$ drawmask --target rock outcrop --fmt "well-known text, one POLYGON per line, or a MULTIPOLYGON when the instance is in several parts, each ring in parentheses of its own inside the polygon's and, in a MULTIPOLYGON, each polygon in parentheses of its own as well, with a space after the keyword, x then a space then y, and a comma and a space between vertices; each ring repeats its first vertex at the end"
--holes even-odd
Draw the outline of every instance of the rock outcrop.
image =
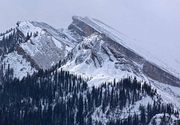
MULTIPOLYGON (((101 47, 108 55, 107 48, 111 52, 116 59, 116 60, 120 60, 120 58, 125 60, 124 63, 125 64, 129 64, 126 62, 130 62, 131 67, 134 67, 133 71, 137 71, 142 73, 149 77, 150 79, 154 80, 167 84, 180 87, 180 79, 174 76, 170 73, 166 71, 160 67, 153 63, 152 63, 148 60, 147 60, 132 50, 126 47, 122 44, 121 45, 119 41, 122 39, 117 39, 116 36, 115 36, 107 31, 102 27, 97 24, 93 20, 86 17, 84 18, 75 16, 74 15, 72 24, 69 26, 69 30, 70 30, 84 36, 85 37, 91 36, 93 34, 99 34, 104 42, 101 46, 101 47)), ((94 53, 91 54, 91 55, 94 59, 98 57, 98 54, 94 53)), ((121 64, 121 61, 116 62, 116 64, 121 64)), ((100 66, 103 64, 99 63, 100 66)), ((96 63, 93 64, 97 65, 96 63)))

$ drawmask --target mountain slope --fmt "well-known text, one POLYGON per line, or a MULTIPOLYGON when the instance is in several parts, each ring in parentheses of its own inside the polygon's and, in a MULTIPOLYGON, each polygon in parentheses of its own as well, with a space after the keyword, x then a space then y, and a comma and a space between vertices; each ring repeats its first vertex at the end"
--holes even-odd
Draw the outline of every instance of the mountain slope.
MULTIPOLYGON (((0 87, 0 96, 8 98, 3 101, 8 109, 14 109, 20 102, 25 102, 27 109, 18 109, 14 115, 17 119, 26 118, 30 118, 31 113, 37 115, 46 113, 50 116, 48 121, 60 123, 59 114, 64 114, 63 110, 68 111, 64 119, 69 118, 68 112, 73 116, 74 124, 78 121, 79 125, 85 119, 94 123, 105 124, 115 123, 118 124, 128 121, 129 116, 133 120, 142 115, 144 110, 147 110, 147 117, 148 121, 141 121, 142 124, 155 122, 166 117, 162 112, 168 112, 167 118, 172 120, 167 123, 172 123, 179 118, 177 111, 180 111, 180 79, 174 73, 159 66, 152 61, 137 49, 126 43, 130 41, 125 35, 119 34, 113 29, 107 25, 95 19, 85 18, 74 16, 73 21, 66 30, 58 30, 45 23, 32 21, 17 22, 17 27, 8 31, 0 36, 0 56, 1 60, 0 64, 1 68, 0 73, 1 82, 0 87), (28 114, 25 115, 17 114, 24 111, 28 114), (86 117, 81 116, 85 110, 89 111, 84 113, 86 117), (60 67, 54 69, 59 62, 60 67), (12 98, 11 103, 6 101, 12 98), (74 76, 79 74, 81 77, 74 76), (168 116, 172 113, 173 117, 168 116), (32 92, 28 90, 35 90, 32 92), (68 107, 68 109, 62 107, 68 107), (55 114, 49 114, 53 112, 55 114), (75 120, 75 117, 79 117, 75 120)), ((2 116, 0 111, 0 117, 6 119, 6 116, 2 116)), ((10 113, 2 108, 3 112, 10 113)), ((40 120, 38 122, 47 117, 44 117, 40 120)), ((0 123, 4 123, 3 119, 0 123)), ((65 121, 61 121, 65 125, 65 121)))
POLYGON ((141 83, 136 80, 136 78, 131 79, 131 78, 122 79, 118 82, 114 81, 109 83, 104 83, 96 87, 88 87, 88 83, 81 78, 62 70, 59 73, 56 69, 55 71, 51 72, 44 71, 40 72, 35 75, 26 77, 22 80, 11 80, 6 82, 2 85, 0 85, 0 97, 1 101, 0 106, 0 124, 8 124, 8 125, 16 123, 16 124, 29 125, 35 124, 52 125, 87 125, 124 125, 128 124, 135 125, 146 125, 150 123, 155 119, 157 123, 152 125, 159 125, 163 122, 169 125, 169 124, 178 123, 179 115, 178 111, 169 103, 165 103, 157 92, 149 85, 145 83, 141 83), (167 116, 170 120, 165 120, 163 116, 167 116))
POLYGON ((162 97, 165 102, 171 102, 178 109, 180 109, 180 95, 179 90, 180 92, 179 84, 180 86, 180 81, 178 77, 174 76, 174 73, 167 70, 161 65, 159 66, 154 63, 152 63, 149 57, 145 58, 144 52, 142 57, 140 53, 136 54, 141 50, 136 51, 129 48, 132 47, 125 43, 129 40, 123 35, 116 36, 114 33, 114 29, 112 32, 105 29, 107 26, 95 24, 90 18, 73 17, 73 23, 69 26, 69 30, 75 32, 84 36, 84 40, 77 45, 68 55, 67 59, 67 63, 63 66, 61 68, 70 72, 76 74, 83 76, 88 80, 88 86, 99 86, 103 82, 113 81, 115 77, 115 79, 119 80, 122 78, 132 77, 136 77, 140 81, 145 81, 150 84, 153 88, 157 89, 158 92, 162 97))
POLYGON ((8 32, 4 34, 0 37, 1 39, 0 43, 2 43, 0 47, 1 52, 0 52, 2 63, 1 61, 1 66, 2 64, 4 68, 2 68, 5 73, 8 67, 3 65, 5 64, 8 65, 9 63, 9 68, 14 70, 14 74, 20 74, 13 76, 21 79, 28 74, 32 75, 32 73, 37 71, 41 69, 46 70, 51 68, 55 65, 66 56, 69 51, 70 50, 76 45, 78 41, 74 38, 72 33, 68 31, 61 31, 61 32, 48 25, 44 23, 29 21, 22 21, 17 23, 17 27, 11 30, 11 32, 8 32), (27 62, 28 64, 33 70, 24 70, 26 68, 22 62, 27 62), (13 65, 14 62, 19 62, 21 63, 16 63, 13 65), (7 58, 11 58, 13 60, 11 60, 7 58), (17 56, 18 56, 20 57, 16 59, 17 56), (22 70, 25 72, 21 73, 22 70), (18 55, 16 56, 14 54, 18 55), (11 57, 14 56, 16 57, 11 57), (16 67, 18 66, 19 68, 16 67))
POLYGON ((35 22, 30 23, 22 22, 24 23, 20 23, 18 29, 25 35, 29 33, 29 34, 33 34, 33 36, 31 36, 27 42, 20 44, 20 46, 35 62, 39 67, 41 69, 48 69, 50 68, 58 62, 59 60, 64 58, 68 50, 75 46, 74 45, 73 40, 69 39, 65 34, 59 32, 53 28, 47 25, 47 24, 35 22))
POLYGON ((129 58, 123 55, 125 54, 119 52, 117 43, 110 41, 105 40, 101 35, 97 34, 92 34, 92 35, 86 38, 80 43, 69 53, 67 58, 70 60, 63 66, 63 69, 70 71, 76 74, 76 73, 86 77, 92 78, 91 82, 95 80, 96 80, 96 84, 97 86, 97 82, 102 83, 101 79, 105 81, 108 80, 112 81, 115 78, 125 78, 129 76, 133 77, 136 76, 142 80, 145 80, 146 77, 143 74, 141 70, 139 65, 131 60, 127 59, 129 58))
MULTIPOLYGON (((142 74, 143 74, 150 78, 159 82, 175 86, 180 86, 180 79, 174 76, 173 73, 171 73, 157 65, 151 62, 138 54, 133 50, 129 48, 126 44, 126 40, 122 35, 118 36, 112 32, 107 30, 105 26, 103 28, 103 25, 97 25, 100 23, 94 23, 96 22, 86 17, 84 18, 75 16, 74 15, 72 24, 69 27, 70 30, 86 37, 90 36, 95 33, 99 34, 102 38, 103 42, 105 42, 107 47, 104 50, 108 49, 116 59, 121 58, 126 58, 124 59, 128 62, 133 62, 134 67, 135 67, 140 70, 141 70, 141 72, 139 71, 139 75, 142 74)), ((96 48, 96 46, 92 46, 94 47, 90 48, 91 50, 95 48, 96 48)), ((95 56, 98 57, 98 56, 95 52, 95 56)), ((88 49, 89 48, 84 48, 84 50, 88 49)), ((138 73, 136 73, 137 77, 138 75, 137 76, 138 73)), ((99 42, 97 41, 96 41, 97 43, 99 42)), ((107 67, 105 66, 104 66, 105 68, 107 67)), ((122 66, 123 68, 123 63, 122 66)))

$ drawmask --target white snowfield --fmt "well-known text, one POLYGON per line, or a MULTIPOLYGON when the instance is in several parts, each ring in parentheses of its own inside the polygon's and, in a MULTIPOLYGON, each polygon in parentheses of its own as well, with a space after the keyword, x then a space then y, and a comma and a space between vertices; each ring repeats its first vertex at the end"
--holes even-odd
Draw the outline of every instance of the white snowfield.
MULTIPOLYGON (((5 58, 2 63, 6 65, 5 66, 4 68, 7 69, 3 71, 6 71, 8 69, 8 65, 11 70, 11 67, 14 71, 13 70, 14 76, 14 77, 19 78, 21 80, 22 78, 28 76, 26 75, 31 75, 35 72, 37 72, 37 70, 31 66, 31 65, 25 58, 24 59, 22 55, 17 54, 16 50, 15 52, 9 53, 5 58)), ((5 72, 4 73, 5 75, 5 72)))

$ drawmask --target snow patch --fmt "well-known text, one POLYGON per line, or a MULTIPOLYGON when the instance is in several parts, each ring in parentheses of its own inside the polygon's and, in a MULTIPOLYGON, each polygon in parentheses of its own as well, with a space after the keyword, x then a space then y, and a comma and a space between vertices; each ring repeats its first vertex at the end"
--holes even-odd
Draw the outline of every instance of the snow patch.
POLYGON ((18 55, 16 51, 12 53, 10 53, 4 58, 3 63, 4 65, 5 63, 5 69, 8 69, 8 64, 9 66, 9 67, 13 69, 14 76, 15 78, 19 78, 21 80, 22 78, 27 76, 28 74, 31 75, 35 72, 36 72, 36 69, 32 67, 30 63, 26 61, 25 57, 24 59, 22 55, 18 55))
POLYGON ((57 47, 61 49, 63 49, 63 47, 62 43, 53 37, 52 39, 57 47))

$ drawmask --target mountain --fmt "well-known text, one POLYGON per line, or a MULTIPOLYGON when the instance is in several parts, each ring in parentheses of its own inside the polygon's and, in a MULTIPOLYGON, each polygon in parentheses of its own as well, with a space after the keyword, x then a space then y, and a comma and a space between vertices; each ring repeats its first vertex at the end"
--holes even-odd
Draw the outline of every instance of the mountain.
POLYGON ((73 48, 77 43, 78 41, 74 38, 72 33, 67 30, 68 31, 59 31, 50 26, 45 23, 36 22, 30 21, 24 21, 20 22, 17 22, 17 27, 6 33, 1 36, 0 35, 1 43, 0 47, 1 53, 0 51, 1 59, 1 63, 4 75, 9 66, 9 68, 14 70, 14 77, 19 78, 21 79, 29 74, 30 75, 31 75, 35 72, 41 69, 44 70, 50 69, 52 66, 56 65, 59 61, 65 57, 69 50, 73 48))
POLYGON ((26 123, 28 118, 31 122, 35 116, 41 117, 30 124, 42 124, 42 121, 48 121, 52 124, 73 124, 64 121, 72 120, 74 124, 108 124, 124 124, 131 121, 135 123, 140 119, 139 124, 152 124, 157 123, 157 125, 164 122, 171 124, 175 123, 179 118, 178 112, 180 111, 180 79, 176 73, 171 71, 169 67, 165 67, 152 58, 148 56, 139 48, 131 44, 132 40, 111 27, 96 19, 78 17, 73 15, 73 22, 69 25, 67 29, 56 29, 45 23, 32 21, 18 21, 16 27, 9 30, 5 33, 0 34, 0 56, 1 60, 0 81, 0 99, 2 99, 0 107, 0 123, 5 124, 9 118, 9 124, 14 121, 20 124, 26 123), (11 112, 15 112, 11 118, 9 112, 4 109, 8 109, 11 112), (62 117, 65 112, 67 117, 62 117), (1 113, 6 115, 1 115, 1 113))
MULTIPOLYGON (((112 75, 112 72, 119 68, 119 72, 124 71, 134 74, 137 76, 139 76, 143 77, 143 75, 147 76, 151 79, 167 84, 175 86, 180 86, 180 79, 176 77, 171 73, 151 62, 145 58, 144 58, 138 54, 133 50, 126 46, 125 42, 124 37, 118 36, 107 30, 106 27, 102 27, 102 23, 96 20, 92 20, 88 18, 74 17, 73 18, 73 22, 69 27, 69 29, 73 30, 73 31, 78 33, 81 35, 88 37, 87 39, 83 39, 85 40, 77 46, 75 51, 79 52, 80 49, 80 54, 75 55, 76 52, 72 51, 73 55, 76 59, 75 60, 75 64, 77 60, 82 60, 77 64, 82 63, 84 63, 84 61, 87 65, 84 66, 84 68, 88 67, 88 63, 88 62, 92 60, 94 62, 94 66, 96 67, 98 66, 106 68, 110 69, 106 66, 110 66, 112 68, 116 68, 111 71, 107 71, 108 72, 112 75), (114 64, 110 64, 110 62, 114 62, 114 64), (97 24, 101 23, 101 25, 97 24)), ((81 71, 81 66, 77 65, 80 69, 81 71)), ((106 73, 106 71, 104 71, 100 72, 102 73, 106 73)), ((125 76, 127 76, 127 73, 125 73, 125 76)), ((73 66, 73 68, 77 68, 73 66)))
POLYGON ((164 65, 160 65, 155 64, 156 60, 148 56, 145 57, 146 54, 142 53, 138 53, 141 48, 137 48, 134 46, 132 50, 130 44, 127 43, 131 41, 127 36, 116 32, 116 30, 98 20, 85 17, 85 18, 74 16, 72 24, 67 28, 75 33, 85 37, 83 41, 81 42, 74 48, 70 51, 67 57, 67 63, 61 68, 68 71, 74 74, 77 74, 83 76, 89 80, 88 82, 89 86, 97 86, 103 82, 112 81, 116 78, 117 80, 123 78, 132 77, 136 77, 140 81, 145 81, 154 87, 166 102, 172 102, 179 110, 180 98, 179 90, 180 81, 179 77, 177 77, 176 73, 172 71, 168 67, 164 67, 164 65))

